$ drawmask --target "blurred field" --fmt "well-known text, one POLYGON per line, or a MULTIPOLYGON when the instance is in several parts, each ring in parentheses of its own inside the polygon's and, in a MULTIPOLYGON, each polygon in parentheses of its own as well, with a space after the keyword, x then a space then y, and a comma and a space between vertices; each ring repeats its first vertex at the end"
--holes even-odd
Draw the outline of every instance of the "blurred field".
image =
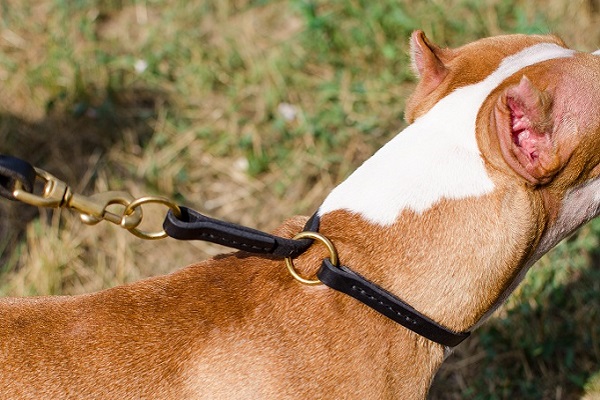
MULTIPOLYGON (((573 47, 588 51, 600 47, 600 1, 535 1, 501 0, 378 1, 348 0, 234 1, 0 0, 0 152, 23 157, 70 183, 85 195, 107 190, 127 190, 136 196, 158 193, 217 217, 264 229, 274 228, 289 215, 313 213, 328 191, 403 127, 403 102, 415 84, 409 68, 406 42, 411 31, 421 27, 435 42, 453 47, 480 37, 508 32, 557 33, 573 47)), ((577 399, 587 390, 589 398, 600 398, 600 276, 599 259, 600 224, 599 220, 588 225, 542 260, 502 310, 451 356, 436 380, 430 399, 577 399)), ((172 241, 144 242, 106 223, 90 228, 69 212, 40 211, 2 200, 0 204, 0 295, 80 294, 166 272, 223 251, 217 246, 172 241)), ((160 225, 163 209, 153 213, 151 224, 160 225)))

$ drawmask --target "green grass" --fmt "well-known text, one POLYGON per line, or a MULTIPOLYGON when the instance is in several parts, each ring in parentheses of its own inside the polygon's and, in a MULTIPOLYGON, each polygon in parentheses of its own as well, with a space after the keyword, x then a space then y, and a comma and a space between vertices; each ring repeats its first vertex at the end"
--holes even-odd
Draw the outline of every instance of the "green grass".
MULTIPOLYGON (((294 213, 311 214, 328 191, 403 127, 403 105, 415 84, 407 56, 409 32, 419 27, 441 45, 456 46, 484 36, 509 32, 539 33, 558 32, 571 46, 584 50, 596 49, 600 35, 599 15, 592 2, 498 0, 486 2, 472 0, 424 1, 302 0, 278 1, 58 1, 0 1, 0 151, 29 159, 74 185, 75 189, 88 194, 109 189, 124 189, 137 196, 156 192, 221 218, 269 230, 294 213)), ((436 380, 431 399, 575 399, 586 389, 597 397, 600 350, 598 246, 600 223, 594 221, 561 245, 533 269, 520 289, 499 312, 450 358, 436 380)), ((27 207, 5 202, 0 203, 1 295, 80 293, 163 273, 223 250, 206 244, 141 242, 111 225, 85 226, 69 212, 39 214, 27 207)), ((156 213, 149 224, 159 226, 161 215, 156 213)))

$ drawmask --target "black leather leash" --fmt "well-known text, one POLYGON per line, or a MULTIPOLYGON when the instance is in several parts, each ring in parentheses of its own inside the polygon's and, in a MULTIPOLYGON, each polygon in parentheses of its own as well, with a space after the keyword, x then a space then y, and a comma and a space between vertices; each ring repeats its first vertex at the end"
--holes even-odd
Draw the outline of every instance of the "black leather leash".
POLYGON ((16 188, 16 184, 20 183, 23 189, 28 192, 32 192, 36 176, 36 170, 27 162, 18 158, 13 157, 0 154, 0 195, 11 200, 15 200, 13 193, 16 188))
MULTIPOLYGON (((257 254, 269 254, 279 258, 292 257, 297 257, 309 248, 314 240, 308 239, 295 240, 281 237, 240 225, 211 218, 189 208, 180 206, 181 216, 177 217, 173 212, 169 211, 163 223, 163 228, 169 237, 181 240, 202 240, 257 254)), ((305 230, 318 231, 319 222, 318 218, 311 218, 305 226, 305 230)))
MULTIPOLYGON (((243 226, 211 218, 186 207, 179 207, 181 211, 179 217, 170 209, 164 221, 163 227, 168 236, 181 240, 199 240, 212 242, 252 253, 265 254, 281 258, 294 258, 306 251, 313 243, 313 239, 288 239, 243 226)), ((321 283, 350 296, 412 331, 430 340, 449 347, 456 346, 469 336, 471 332, 455 332, 437 323, 413 308, 391 293, 346 267, 333 265, 329 258, 325 258, 317 274, 321 283)), ((0 195, 11 200, 15 199, 13 195, 18 183, 23 190, 32 193, 37 171, 28 163, 20 159, 0 154, 0 195)), ((315 213, 305 225, 304 231, 317 232, 319 228, 319 218, 315 213)))

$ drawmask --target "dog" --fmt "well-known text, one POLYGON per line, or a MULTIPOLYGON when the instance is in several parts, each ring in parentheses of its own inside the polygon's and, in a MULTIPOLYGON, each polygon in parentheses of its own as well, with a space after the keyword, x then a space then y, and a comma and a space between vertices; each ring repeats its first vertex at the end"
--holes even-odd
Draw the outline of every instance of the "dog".
MULTIPOLYGON (((600 212, 600 55, 573 51, 555 36, 508 35, 483 39, 457 48, 442 48, 432 43, 420 30, 410 36, 412 62, 419 81, 405 108, 408 126, 327 196, 317 212, 320 233, 334 243, 340 262, 398 297, 422 314, 454 332, 467 332, 482 324, 518 284, 530 266, 557 243, 600 212)), ((415 333, 343 293, 321 285, 301 285, 288 274, 282 259, 235 251, 168 274, 78 297, 3 298, 0 302, 0 398, 15 399, 425 399, 433 377, 451 349, 415 333)), ((329 252, 316 243, 292 261, 299 274, 312 277, 329 252)), ((294 216, 277 229, 276 234, 289 238, 302 231, 307 218, 294 216)))

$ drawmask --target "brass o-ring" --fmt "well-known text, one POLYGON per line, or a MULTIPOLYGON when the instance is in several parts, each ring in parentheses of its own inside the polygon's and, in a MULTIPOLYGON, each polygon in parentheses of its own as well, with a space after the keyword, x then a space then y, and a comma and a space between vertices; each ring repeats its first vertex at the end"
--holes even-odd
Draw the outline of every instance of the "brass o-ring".
MULTIPOLYGON (((293 239, 296 240, 307 238, 319 241, 326 246, 330 254, 330 259, 333 265, 338 265, 338 255, 336 250, 332 242, 328 238, 321 234, 316 232, 309 231, 305 231, 296 235, 293 239)), ((308 285, 318 285, 322 282, 317 278, 306 278, 300 275, 296 270, 293 264, 293 260, 289 257, 286 257, 285 260, 286 266, 289 272, 293 278, 302 283, 308 285)))
POLYGON ((127 205, 121 223, 122 226, 137 237, 148 240, 153 240, 165 238, 167 235, 164 230, 156 232, 148 232, 142 231, 136 227, 131 228, 127 226, 127 217, 133 213, 135 209, 145 204, 152 203, 162 204, 172 210, 177 217, 181 216, 181 211, 178 205, 165 198, 156 196, 147 196, 135 200, 127 205))

